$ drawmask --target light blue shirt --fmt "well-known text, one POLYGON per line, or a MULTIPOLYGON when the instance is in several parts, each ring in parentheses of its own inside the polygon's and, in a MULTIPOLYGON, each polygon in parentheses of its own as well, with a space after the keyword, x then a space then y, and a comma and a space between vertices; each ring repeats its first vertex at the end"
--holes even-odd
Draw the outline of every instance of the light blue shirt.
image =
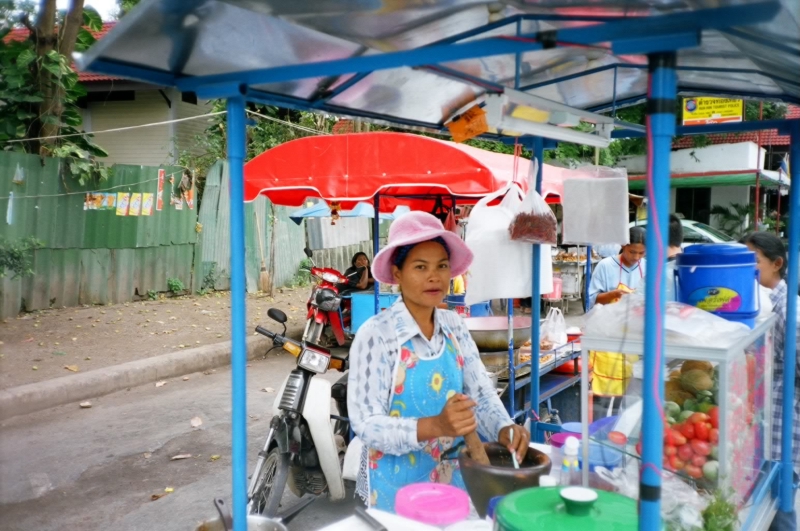
POLYGON ((595 305, 598 294, 609 292, 617 289, 621 283, 633 290, 637 290, 644 286, 644 280, 646 264, 644 259, 630 269, 621 264, 619 256, 612 256, 604 259, 598 263, 592 271, 589 291, 590 303, 590 307, 595 305))

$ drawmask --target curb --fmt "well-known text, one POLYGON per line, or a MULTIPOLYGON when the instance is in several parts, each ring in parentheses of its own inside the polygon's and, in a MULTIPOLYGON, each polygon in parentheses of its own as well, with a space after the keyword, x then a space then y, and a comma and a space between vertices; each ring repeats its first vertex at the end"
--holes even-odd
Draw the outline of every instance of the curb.
MULTIPOLYGON (((69 403, 105 395, 124 389, 222 366, 230 364, 231 341, 175 352, 77 374, 0 390, 0 421, 69 403)), ((270 344, 269 339, 258 336, 247 337, 247 359, 250 360, 263 354, 270 344)))

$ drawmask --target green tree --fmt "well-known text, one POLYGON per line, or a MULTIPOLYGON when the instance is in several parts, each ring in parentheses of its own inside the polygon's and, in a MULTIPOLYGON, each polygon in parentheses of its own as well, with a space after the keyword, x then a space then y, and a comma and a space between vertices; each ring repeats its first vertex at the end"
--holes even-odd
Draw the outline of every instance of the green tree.
POLYGON ((80 83, 69 58, 74 51, 83 51, 96 41, 91 32, 102 29, 102 20, 94 9, 84 9, 83 0, 72 0, 66 12, 56 12, 56 0, 41 0, 36 12, 30 3, 5 2, 5 10, 15 23, 0 27, 0 64, 2 71, 0 78, 0 145, 2 149, 66 157, 72 159, 71 167, 76 177, 82 180, 91 177, 103 178, 107 176, 107 170, 99 166, 94 158, 108 156, 104 150, 92 142, 90 135, 77 134, 83 121, 77 101, 86 95, 86 90, 80 83), (28 28, 28 37, 22 40, 5 39, 14 26, 28 28), (62 138, 58 135, 77 135, 62 138))

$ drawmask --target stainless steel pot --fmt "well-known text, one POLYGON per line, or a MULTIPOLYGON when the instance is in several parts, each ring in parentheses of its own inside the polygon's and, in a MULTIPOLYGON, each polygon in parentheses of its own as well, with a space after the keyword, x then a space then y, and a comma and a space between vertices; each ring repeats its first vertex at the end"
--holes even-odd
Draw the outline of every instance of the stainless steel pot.
MULTIPOLYGON (((480 352, 491 352, 508 351, 508 318, 504 316, 492 316, 490 317, 476 317, 464 318, 470 333, 480 352)), ((519 348, 531 338, 531 317, 515 316, 513 323, 513 336, 515 348, 519 348)))

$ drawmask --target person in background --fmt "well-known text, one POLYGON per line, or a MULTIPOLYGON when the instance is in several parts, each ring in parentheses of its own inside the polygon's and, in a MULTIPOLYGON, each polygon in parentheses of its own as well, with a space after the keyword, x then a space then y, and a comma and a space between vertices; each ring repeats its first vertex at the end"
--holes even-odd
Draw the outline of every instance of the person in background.
POLYGON ((623 246, 619 254, 604 259, 599 262, 592 273, 589 293, 590 297, 590 307, 596 303, 605 304, 616 302, 625 294, 634 292, 643 284, 645 267, 646 263, 644 259, 645 251, 646 231, 640 227, 632 227, 629 231, 629 243, 623 246))
POLYGON ((669 218, 669 230, 667 254, 667 266, 666 301, 677 301, 677 295, 675 285, 676 259, 678 255, 682 252, 683 234, 683 230, 681 221, 676 215, 671 214, 669 218))
MULTIPOLYGON (((784 367, 785 333, 786 326, 797 326, 799 323, 786 323, 786 309, 789 295, 785 278, 787 267, 787 257, 786 248, 780 238, 771 233, 757 232, 747 235, 740 241, 756 253, 761 286, 770 290, 769 297, 773 305, 773 311, 777 318, 774 340, 773 385, 772 401, 773 405, 772 434, 772 451, 773 459, 780 459, 781 453, 782 413, 784 407, 792 408, 792 426, 794 483, 797 483, 800 470, 800 359, 798 356, 795 367, 784 367), (783 379, 785 370, 794 371, 794 403, 785 403, 783 397, 783 379)), ((797 530, 797 516, 794 510, 790 513, 777 513, 770 527, 771 531, 797 530)))
MULTIPOLYGON (((632 227, 629 232, 629 243, 623 246, 619 255, 603 259, 593 271, 590 287, 590 305, 599 304, 612 304, 618 302, 624 295, 634 292, 642 286, 644 281, 646 231, 640 227, 632 227)), ((616 400, 624 395, 633 375, 633 365, 639 357, 612 352, 599 352, 591 351, 590 358, 593 368, 592 390, 595 396, 595 418, 605 417, 605 409, 610 413, 619 407, 621 400, 616 400)))
POLYGON ((342 288, 349 290, 364 290, 374 285, 374 280, 370 268, 370 262, 368 256, 362 252, 358 252, 353 257, 351 263, 351 267, 346 270, 344 274, 349 280, 342 288))

